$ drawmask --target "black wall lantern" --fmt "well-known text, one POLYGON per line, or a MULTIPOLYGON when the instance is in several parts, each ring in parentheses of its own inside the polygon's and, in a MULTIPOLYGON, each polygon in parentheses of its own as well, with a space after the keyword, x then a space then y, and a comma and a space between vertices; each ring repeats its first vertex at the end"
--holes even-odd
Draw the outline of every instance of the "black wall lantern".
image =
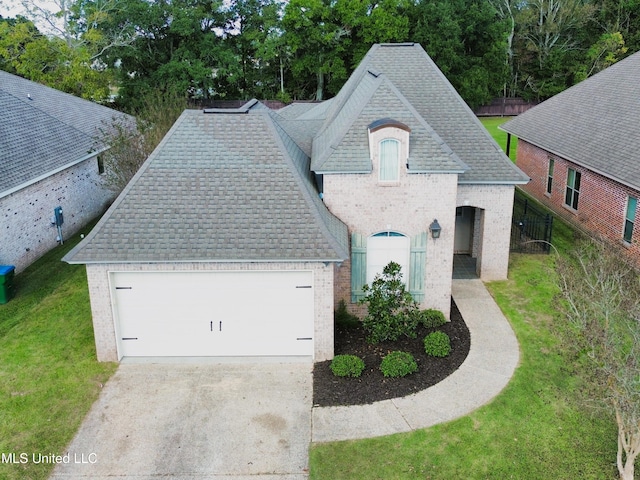
POLYGON ((429 229, 431 233, 432 238, 435 239, 439 238, 442 229, 440 225, 437 220, 438 219, 434 219, 434 221, 430 224, 429 229))

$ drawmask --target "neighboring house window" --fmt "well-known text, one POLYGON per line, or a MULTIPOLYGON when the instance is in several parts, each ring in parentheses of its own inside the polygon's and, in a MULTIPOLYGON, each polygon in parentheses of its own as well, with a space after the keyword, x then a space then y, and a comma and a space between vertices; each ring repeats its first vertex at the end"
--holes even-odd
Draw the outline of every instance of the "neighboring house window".
POLYGON ((105 173, 104 159, 103 158, 100 154, 99 156, 98 154, 97 159, 98 173, 101 175, 105 173))
POLYGON ((382 182, 397 182, 399 179, 399 147, 400 143, 396 140, 392 139, 385 139, 380 142, 379 147, 380 162, 379 175, 379 180, 382 182))
POLYGON ((369 237, 354 232, 351 237, 351 301, 355 303, 364 298, 363 285, 371 284, 376 273, 381 273, 383 268, 392 260, 400 264, 403 277, 414 300, 421 303, 424 299, 425 289, 424 280, 425 276, 426 260, 427 232, 423 232, 410 238, 396 232, 383 232, 369 237))
POLYGON ((554 170, 554 161, 553 159, 549 159, 548 175, 547 180, 547 187, 546 192, 551 195, 552 189, 554 170))
POLYGON ((578 208, 581 178, 581 173, 576 171, 573 169, 568 169, 567 183, 565 199, 565 204, 570 207, 577 211, 578 208))
POLYGON ((623 237, 625 242, 631 243, 635 221, 635 218, 637 206, 637 198, 629 196, 628 199, 626 212, 625 219, 624 232, 623 237))

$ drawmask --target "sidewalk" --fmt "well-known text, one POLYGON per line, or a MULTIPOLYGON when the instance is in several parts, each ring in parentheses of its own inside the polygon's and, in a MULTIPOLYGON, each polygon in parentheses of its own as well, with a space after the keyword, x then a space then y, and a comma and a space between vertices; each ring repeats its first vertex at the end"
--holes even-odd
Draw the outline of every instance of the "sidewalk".
POLYGON ((405 397, 381 401, 370 405, 331 407, 314 407, 312 411, 312 442, 323 442, 367 438, 409 431, 428 427, 464 416, 493 399, 507 385, 519 362, 519 347, 514 333, 510 325, 480 280, 453 280, 452 289, 453 297, 470 331, 471 345, 468 357, 456 372, 441 382, 421 392, 405 397))

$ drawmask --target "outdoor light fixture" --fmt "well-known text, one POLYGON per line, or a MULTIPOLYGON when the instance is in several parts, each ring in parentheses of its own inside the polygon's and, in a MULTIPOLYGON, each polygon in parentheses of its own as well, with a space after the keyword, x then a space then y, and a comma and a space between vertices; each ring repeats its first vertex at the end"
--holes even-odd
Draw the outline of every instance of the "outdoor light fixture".
POLYGON ((442 229, 440 225, 437 220, 438 219, 434 219, 434 221, 430 224, 429 229, 431 233, 432 238, 435 239, 439 238, 442 229))

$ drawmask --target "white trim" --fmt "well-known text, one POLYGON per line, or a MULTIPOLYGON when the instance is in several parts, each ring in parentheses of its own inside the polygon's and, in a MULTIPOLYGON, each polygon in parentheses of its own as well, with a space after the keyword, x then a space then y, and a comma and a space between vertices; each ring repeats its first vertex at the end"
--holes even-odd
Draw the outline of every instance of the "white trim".
POLYGON ((0 193, 0 198, 3 198, 39 182, 45 179, 92 158, 102 153, 109 148, 104 148, 101 150, 97 150, 90 153, 76 161, 70 163, 39 176, 15 187, 10 188, 10 189, 0 193))

